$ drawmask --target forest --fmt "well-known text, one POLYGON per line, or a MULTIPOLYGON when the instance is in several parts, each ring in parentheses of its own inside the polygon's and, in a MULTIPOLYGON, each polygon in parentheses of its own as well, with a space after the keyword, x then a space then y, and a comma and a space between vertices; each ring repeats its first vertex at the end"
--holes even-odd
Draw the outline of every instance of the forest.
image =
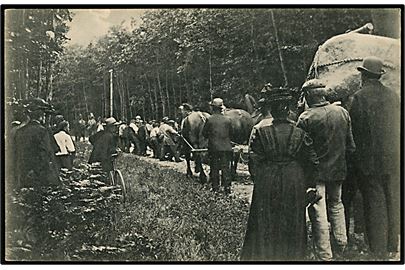
MULTIPOLYGON (((109 116, 109 105, 110 69, 113 75, 114 103, 113 113, 116 118, 129 120, 140 114, 145 119, 160 119, 164 116, 178 119, 178 105, 187 102, 205 111, 212 97, 222 97, 228 107, 242 107, 241 100, 246 92, 256 97, 265 83, 293 88, 299 88, 305 80, 308 70, 318 46, 331 37, 359 27, 368 22, 382 21, 388 11, 352 8, 299 8, 277 9, 261 8, 174 8, 170 9, 151 9, 145 12, 139 21, 132 20, 132 30, 121 25, 113 26, 105 36, 87 46, 67 45, 69 27, 68 22, 75 19, 75 9, 11 9, 6 11, 5 38, 5 100, 11 103, 31 97, 40 97, 48 100, 67 120, 74 121, 80 113, 85 117, 92 113, 97 117, 109 116)), ((385 34, 385 30, 377 27, 376 31, 385 34)))

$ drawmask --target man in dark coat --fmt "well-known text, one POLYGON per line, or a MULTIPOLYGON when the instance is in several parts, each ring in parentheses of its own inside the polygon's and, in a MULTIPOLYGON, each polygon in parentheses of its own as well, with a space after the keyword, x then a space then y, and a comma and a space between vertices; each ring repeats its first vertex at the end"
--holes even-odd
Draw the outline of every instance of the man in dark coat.
POLYGON ((382 68, 383 64, 381 59, 374 57, 367 57, 358 69, 361 73, 361 89, 354 95, 350 110, 353 126, 353 133, 357 148, 354 158, 354 162, 358 178, 358 185, 363 198, 366 232, 371 251, 377 256, 386 256, 388 252, 398 252, 400 213, 400 180, 399 176, 400 144, 400 107, 399 98, 395 92, 382 84, 379 80, 384 72, 382 68))
POLYGON ((210 180, 212 184, 212 189, 217 192, 219 188, 220 177, 219 173, 222 172, 222 179, 221 183, 224 188, 224 193, 229 194, 231 190, 231 164, 233 152, 231 141, 232 128, 231 121, 229 118, 223 115, 223 111, 225 107, 221 98, 214 98, 210 104, 212 109, 212 116, 206 120, 202 133, 208 140, 208 153, 210 162, 210 180))
POLYGON ((14 174, 16 178, 15 185, 16 188, 27 187, 32 187, 58 185, 60 182, 54 156, 55 152, 52 145, 53 142, 48 129, 44 127, 45 113, 51 112, 51 106, 42 99, 36 98, 29 101, 26 107, 29 119, 28 123, 16 130, 14 142, 16 148, 14 166, 15 170, 14 174))
POLYGON ((138 129, 138 134, 137 134, 140 144, 139 154, 145 157, 147 149, 147 145, 148 137, 149 135, 143 120, 141 119, 137 121, 138 129))
POLYGON ((307 132, 314 142, 314 148, 319 158, 319 171, 321 180, 317 182, 316 189, 322 197, 318 202, 308 209, 312 223, 317 255, 319 259, 327 261, 332 260, 332 253, 328 221, 330 221, 336 246, 335 252, 340 255, 344 250, 347 245, 347 239, 344 210, 341 198, 342 184, 346 177, 347 170, 346 163, 346 155, 354 152, 355 148, 351 127, 351 122, 349 114, 343 107, 330 103, 325 100, 325 85, 318 80, 314 79, 306 82, 302 88, 309 108, 300 115, 296 125, 307 132))
POLYGON ((102 167, 105 172, 109 172, 113 170, 113 160, 112 155, 117 152, 118 130, 117 126, 120 124, 112 117, 106 119, 106 125, 105 129, 97 133, 92 135, 89 139, 90 143, 93 145, 93 149, 89 159, 89 163, 100 162, 102 167))

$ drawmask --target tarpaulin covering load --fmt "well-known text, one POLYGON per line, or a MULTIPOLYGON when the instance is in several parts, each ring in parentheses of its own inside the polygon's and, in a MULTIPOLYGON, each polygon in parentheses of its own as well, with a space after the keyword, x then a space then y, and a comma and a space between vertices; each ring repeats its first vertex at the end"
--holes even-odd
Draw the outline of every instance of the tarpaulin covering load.
POLYGON ((381 58, 384 63, 383 69, 387 72, 381 76, 382 83, 394 90, 400 95, 400 40, 385 37, 366 34, 354 33, 353 32, 336 36, 328 40, 318 48, 308 74, 308 79, 318 78, 327 85, 327 99, 330 101, 344 101, 351 95, 360 89, 360 73, 356 68, 361 65, 364 58, 370 56, 375 56, 381 58))

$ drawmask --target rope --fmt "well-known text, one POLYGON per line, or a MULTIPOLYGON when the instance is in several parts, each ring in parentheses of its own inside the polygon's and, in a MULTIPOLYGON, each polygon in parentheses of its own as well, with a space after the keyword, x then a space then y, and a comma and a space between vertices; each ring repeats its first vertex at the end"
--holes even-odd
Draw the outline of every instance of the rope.
POLYGON ((245 160, 243 157, 243 151, 241 148, 239 151, 239 158, 242 162, 243 163, 247 164, 248 162, 248 160, 245 160))
MULTIPOLYGON (((328 63, 318 65, 317 63, 319 59, 317 58, 320 58, 316 56, 316 60, 314 62, 316 63, 313 68, 314 68, 315 77, 318 77, 318 68, 321 68, 333 65, 337 65, 338 64, 354 62, 359 61, 363 61, 363 58, 349 58, 341 60, 335 61, 328 63)), ((388 67, 393 69, 397 69, 396 68, 393 64, 389 63, 384 63, 383 65, 384 67, 388 67)))

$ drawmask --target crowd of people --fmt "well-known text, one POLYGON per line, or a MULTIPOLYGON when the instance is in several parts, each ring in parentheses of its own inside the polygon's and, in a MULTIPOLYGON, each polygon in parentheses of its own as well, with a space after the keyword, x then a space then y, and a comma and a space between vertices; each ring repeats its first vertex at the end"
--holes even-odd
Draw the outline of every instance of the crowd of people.
MULTIPOLYGON (((348 104, 329 103, 326 99, 326 85, 315 79, 306 82, 302 87, 306 107, 296 119, 291 119, 290 108, 292 97, 288 89, 274 87, 267 83, 261 92, 260 106, 264 118, 253 128, 249 144, 249 171, 254 184, 251 207, 241 256, 241 260, 301 260, 305 258, 306 244, 306 209, 311 221, 315 252, 319 260, 328 261, 344 256, 348 244, 350 213, 354 190, 359 190, 363 199, 366 238, 371 251, 378 258, 386 258, 398 252, 399 230, 399 111, 399 99, 393 90, 384 86, 379 80, 384 71, 382 60, 368 56, 358 68, 361 74, 362 87, 348 104)), ((112 171, 112 156, 118 150, 142 156, 148 155, 148 147, 152 152, 152 157, 162 160, 181 161, 179 147, 182 142, 181 129, 176 121, 165 117, 160 121, 145 121, 138 115, 135 119, 118 121, 112 117, 95 120, 94 114, 90 114, 86 123, 81 114, 70 133, 69 122, 61 115, 55 116, 49 129, 45 126, 46 115, 53 112, 52 106, 37 97, 25 105, 26 118, 23 123, 14 122, 9 134, 8 144, 15 146, 10 170, 13 188, 30 187, 38 185, 58 185, 58 172, 61 168, 72 169, 76 141, 85 141, 87 136, 93 147, 89 162, 100 162, 105 171, 112 171)), ((213 191, 218 191, 221 184, 225 194, 231 193, 232 126, 229 118, 223 114, 225 107, 222 98, 215 98, 211 101, 212 115, 205 122, 202 134, 208 141, 208 151, 210 170, 210 180, 213 191)))
POLYGON ((301 260, 305 257, 306 243, 305 216, 306 207, 312 226, 312 233, 315 254, 318 260, 327 261, 344 257, 348 246, 349 234, 350 209, 354 193, 359 190, 363 200, 365 232, 365 238, 371 253, 375 259, 386 260, 398 256, 400 228, 400 185, 399 166, 400 154, 399 117, 400 113, 399 98, 393 89, 389 89, 379 81, 384 72, 382 59, 368 56, 358 68, 361 78, 361 87, 347 104, 329 103, 326 99, 326 85, 316 79, 307 81, 302 87, 307 107, 299 116, 296 122, 289 118, 289 102, 292 97, 286 88, 263 88, 262 109, 267 118, 254 127, 250 141, 250 159, 249 168, 255 185, 245 239, 242 251, 241 260, 301 260))

